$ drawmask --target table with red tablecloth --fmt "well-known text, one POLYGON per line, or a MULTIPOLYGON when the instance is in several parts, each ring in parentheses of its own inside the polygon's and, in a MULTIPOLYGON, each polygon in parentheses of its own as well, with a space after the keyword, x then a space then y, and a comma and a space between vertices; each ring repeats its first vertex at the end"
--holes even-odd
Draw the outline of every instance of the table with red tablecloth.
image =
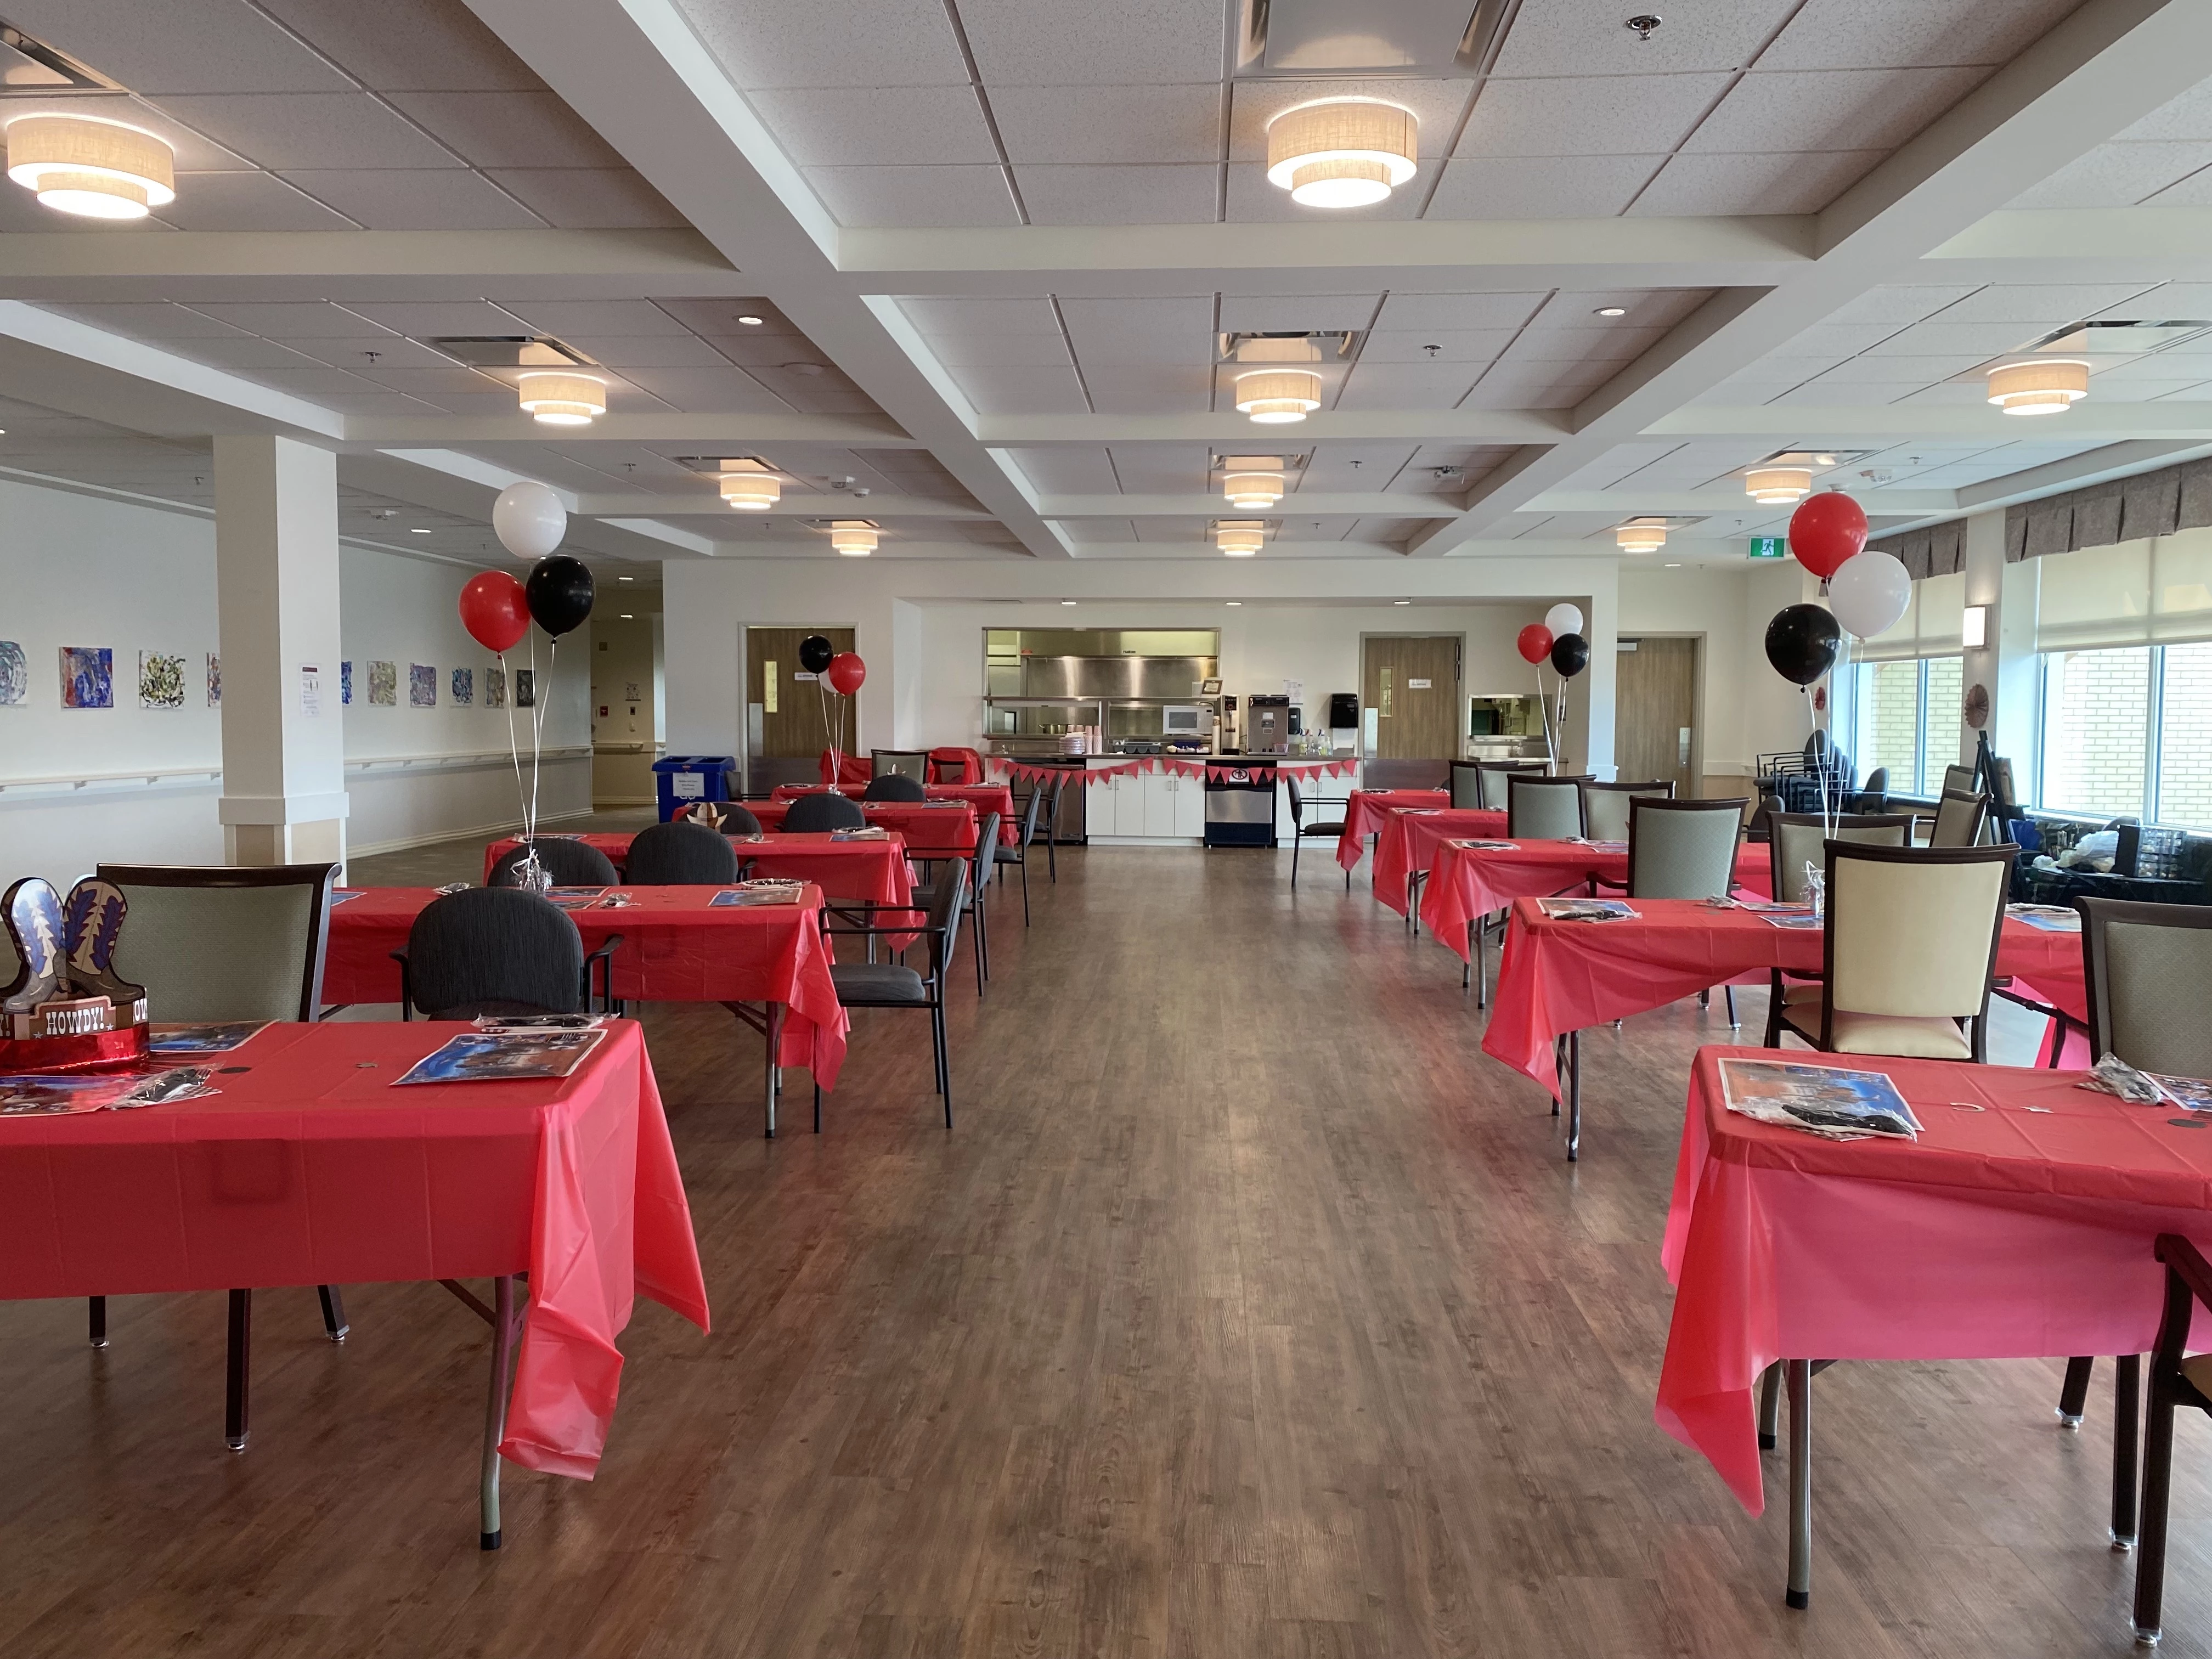
POLYGON ((1412 879, 1427 872, 1441 843, 1449 838, 1492 838, 1504 836, 1508 815, 1502 811, 1442 808, 1427 805, 1385 805, 1370 815, 1376 830, 1370 877, 1376 899, 1401 915, 1409 914, 1412 879))
POLYGON ((392 1086, 410 1065, 470 1027, 452 1023, 274 1024, 230 1053, 209 1057, 217 1095, 133 1110, 0 1118, 0 1298, 33 1298, 496 1277, 527 1271, 529 1297, 501 1453, 526 1468, 586 1479, 597 1470, 612 1419, 623 1358, 615 1345, 640 1291, 706 1329, 709 1315, 685 1196, 640 1027, 622 1020, 568 1079, 392 1086))
MULTIPOLYGON (((1554 1044, 1560 1036, 1658 1007, 1718 985, 1765 982, 1771 970, 1817 975, 1823 966, 1823 933, 1781 928, 1741 908, 1716 908, 1701 901, 1635 899, 1636 919, 1603 922, 1556 921, 1544 916, 1534 898, 1514 902, 1483 1050, 1559 1094, 1554 1044)), ((2008 917, 2000 933, 1996 972, 2032 983, 2048 1001, 2086 1024, 2086 992, 2080 934, 2045 932, 2008 917)))
MULTIPOLYGON (((1000 815, 1000 840, 1009 846, 1018 841, 1019 830, 1012 787, 1006 783, 963 784, 927 784, 927 799, 931 801, 963 800, 974 807, 978 818, 994 811, 1000 815)), ((823 793, 822 786, 779 786, 772 792, 772 802, 787 803, 805 794, 823 793)), ((836 793, 861 802, 866 786, 841 785, 836 793)), ((863 803, 866 806, 914 806, 913 802, 863 803)), ((758 815, 759 803, 748 803, 748 807, 758 815)))
MULTIPOLYGON (((757 876, 787 878, 811 882, 831 899, 902 906, 908 902, 912 884, 903 839, 893 831, 886 839, 836 840, 829 833, 785 834, 765 832, 761 839, 732 837, 736 855, 757 876)), ((573 837, 597 848, 621 871, 626 866, 632 835, 594 833, 573 837)), ((490 842, 485 853, 485 882, 500 859, 520 843, 511 838, 490 842)))
POLYGON ((1364 853, 1366 837, 1379 831, 1379 815, 1389 806, 1450 806, 1450 797, 1448 790, 1353 790, 1349 793, 1346 804, 1345 829, 1338 842, 1337 858, 1340 866, 1348 872, 1354 868, 1364 853))
MULTIPOLYGON (((807 1066, 825 1090, 833 1086, 844 1054, 848 1022, 830 974, 830 951, 818 926, 823 895, 811 885, 791 904, 715 907, 710 900, 723 889, 709 886, 641 886, 623 890, 634 902, 618 908, 599 900, 569 912, 589 953, 613 933, 623 937, 611 960, 611 994, 621 1000, 763 1004, 783 1010, 774 1063, 807 1066)), ((398 967, 389 953, 405 948, 416 915, 437 895, 429 888, 366 888, 335 904, 330 915, 323 995, 328 1005, 397 1003, 401 998, 398 967)))
MULTIPOLYGON (((886 828, 903 839, 909 857, 927 860, 974 856, 980 828, 977 813, 970 802, 950 799, 935 803, 892 802, 860 803, 867 824, 886 828)), ((767 832, 779 831, 793 801, 787 799, 743 803, 767 832)))
MULTIPOLYGON (((2144 1107, 2077 1087, 2082 1073, 1927 1060, 1706 1048, 1694 1065, 1662 1260, 1676 1290, 1655 1415, 1664 1431, 1705 1455, 1747 1509, 1759 1514, 1764 1504, 1753 1388, 1776 1361, 1991 1358, 2140 1354, 2153 1346, 2165 1281, 2152 1246, 2160 1232, 2178 1232, 2212 1249, 2212 1128, 2170 1106, 2144 1107), (1887 1073, 1924 1127, 1917 1139, 1833 1141, 1727 1110, 1718 1061, 1734 1055, 1887 1073)), ((1802 1595, 1802 1563, 1793 1562, 1792 1591, 1802 1595)))

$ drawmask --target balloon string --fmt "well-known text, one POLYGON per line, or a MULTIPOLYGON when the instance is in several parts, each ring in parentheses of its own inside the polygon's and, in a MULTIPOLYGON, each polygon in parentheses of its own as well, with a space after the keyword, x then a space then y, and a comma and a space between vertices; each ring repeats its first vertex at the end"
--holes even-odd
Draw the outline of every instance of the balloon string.
MULTIPOLYGON (((533 845, 538 820, 540 764, 542 751, 542 725, 547 700, 540 692, 534 669, 534 643, 533 640, 532 731, 533 750, 529 814, 530 836, 533 845)), ((556 636, 550 641, 546 684, 549 689, 557 657, 557 640, 556 636)))
POLYGON ((518 789, 518 804, 525 817, 525 842, 528 841, 527 821, 527 799, 519 762, 519 748, 514 728, 514 706, 509 689, 509 678, 505 651, 496 653, 501 680, 503 708, 510 742, 510 753, 518 789))

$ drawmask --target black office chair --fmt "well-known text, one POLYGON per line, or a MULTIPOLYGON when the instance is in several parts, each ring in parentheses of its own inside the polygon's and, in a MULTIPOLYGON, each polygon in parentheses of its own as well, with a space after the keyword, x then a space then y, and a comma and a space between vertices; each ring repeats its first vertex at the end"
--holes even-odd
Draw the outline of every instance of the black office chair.
POLYGON ((902 774, 885 772, 872 776, 866 786, 862 798, 865 801, 922 802, 928 799, 927 788, 922 781, 902 774))
POLYGON ((1062 770, 1056 776, 1052 785, 1047 815, 1047 836, 1048 879, 1056 885, 1056 860, 1057 831, 1063 793, 1070 775, 1069 771, 1062 770))
MULTIPOLYGON (((602 851, 583 842, 549 837, 535 843, 539 861, 556 886, 612 885, 619 879, 615 866, 602 851)), ((531 848, 526 844, 512 848, 495 861, 486 885, 508 888, 520 884, 516 870, 528 855, 531 848)))
POLYGON ((801 795, 791 802, 781 827, 785 833, 820 833, 866 827, 867 818, 860 805, 835 791, 801 795))
MULTIPOLYGON (((330 900, 338 866, 307 864, 252 867, 100 865, 95 876, 118 889, 127 907, 123 933, 115 947, 113 966, 118 977, 145 988, 149 1013, 165 1022, 270 1020, 313 1022, 320 1017, 330 900)), ((235 1452, 246 1445, 252 1290, 234 1288, 229 1294, 226 1390, 226 1443, 235 1452)), ((349 1329, 338 1286, 317 1286, 327 1337, 343 1343, 349 1329)), ((95 1348, 107 1346, 106 1297, 89 1298, 89 1338, 95 1348)))
MULTIPOLYGON (((1327 838, 1340 841, 1346 828, 1347 819, 1318 820, 1310 825, 1304 821, 1304 802, 1301 787, 1295 779, 1285 775, 1285 779, 1289 806, 1294 826, 1293 856, 1291 885, 1296 887, 1300 847, 1305 838, 1327 838)), ((1345 872, 1346 890, 1351 890, 1351 872, 1345 872)), ((1342 803, 1316 802, 1316 805, 1340 806, 1342 803)))
MULTIPOLYGON (((1001 815, 994 811, 981 817, 971 878, 968 882, 965 908, 975 915, 975 926, 974 941, 979 998, 982 994, 988 975, 988 924, 985 889, 992 864, 995 861, 1001 815)), ((932 905, 950 874, 940 874, 930 884, 915 888, 911 895, 917 906, 927 908, 932 905)), ((956 859, 939 861, 945 872, 965 872, 968 866, 956 859)))
POLYGON ((634 837, 627 858, 626 881, 630 885, 728 885, 738 878, 738 856, 726 836, 700 823, 674 821, 650 825, 634 837))
POLYGON ((1025 927, 1030 924, 1030 901, 1027 887, 1026 855, 1036 837, 1045 796, 1043 785, 1033 786, 1025 804, 1018 839, 1012 847, 1001 847, 993 854, 999 881, 1003 885, 1003 870, 1009 866, 1020 867, 1022 873, 1021 883, 1025 927))
MULTIPOLYGON (((880 926, 872 918, 921 912, 927 917, 921 932, 928 946, 929 969, 926 975, 898 963, 832 963, 830 970, 840 1003, 847 1008, 902 1008, 927 1010, 931 1016, 937 1092, 943 1096, 945 1127, 951 1127, 949 1057, 945 1018, 946 975, 955 948, 959 920, 969 902, 967 866, 956 860, 924 906, 868 908, 871 920, 866 926, 835 928, 833 933, 866 937, 913 933, 912 920, 901 926, 880 926)), ((814 1128, 821 1130, 821 1089, 817 1079, 814 1091, 814 1128)))
POLYGON ((568 914, 540 896, 509 888, 470 889, 437 897, 419 913, 410 928, 407 949, 392 953, 401 967, 404 1018, 412 1018, 416 1009, 429 1019, 472 1019, 483 1016, 577 1013, 588 1008, 591 995, 590 970, 597 963, 611 975, 611 957, 622 938, 613 934, 586 957, 577 926, 568 914))

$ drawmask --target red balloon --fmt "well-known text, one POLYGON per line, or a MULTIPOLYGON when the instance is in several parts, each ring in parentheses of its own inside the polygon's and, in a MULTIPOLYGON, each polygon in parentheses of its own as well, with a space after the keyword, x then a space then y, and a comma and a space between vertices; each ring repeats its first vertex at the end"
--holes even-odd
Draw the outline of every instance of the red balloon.
POLYGON ((1555 639, 1550 629, 1541 623, 1533 623, 1522 629, 1517 635, 1516 647, 1524 659, 1532 665, 1540 665, 1548 659, 1555 639))
POLYGON ((485 571, 471 579, 460 592, 459 615, 468 632, 482 647, 501 653, 519 643, 526 633, 531 619, 524 584, 505 571, 485 571))
POLYGON ((1788 530, 1790 550, 1802 566, 1825 580, 1863 548, 1869 531, 1865 513, 1856 501, 1840 491, 1832 491, 1810 495, 1795 510, 1788 530))
POLYGON ((864 661, 856 653, 840 653, 833 658, 826 672, 826 677, 833 690, 842 695, 849 696, 857 692, 864 684, 866 672, 864 661))

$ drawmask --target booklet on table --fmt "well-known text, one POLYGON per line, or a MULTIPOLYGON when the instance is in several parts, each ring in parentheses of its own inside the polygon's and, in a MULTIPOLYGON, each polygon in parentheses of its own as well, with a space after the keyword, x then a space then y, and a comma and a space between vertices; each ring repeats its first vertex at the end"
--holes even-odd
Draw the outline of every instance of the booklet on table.
POLYGON ((1600 922, 1638 918, 1641 915, 1623 901, 1553 897, 1540 899, 1537 902, 1547 919, 1600 922))
POLYGON ((2026 903, 2015 903, 2006 906, 2007 916, 2044 932, 2079 934, 2082 921, 2080 914, 2070 908, 2026 903))
POLYGON ((1823 931, 1824 918, 1801 909, 1790 911, 1763 910, 1756 912, 1763 921, 1774 927, 1790 931, 1823 931))
POLYGON ((568 1077, 606 1036, 604 1028, 582 1030, 480 1030, 455 1036, 410 1067, 393 1085, 469 1081, 560 1079, 568 1077))
POLYGON ((1922 1127, 1889 1076, 1882 1073, 1768 1060, 1729 1058, 1718 1061, 1726 1108, 1763 1122, 1791 1127, 1830 1139, 1916 1138, 1922 1127))
POLYGON ((151 1024, 149 1029, 149 1048, 155 1054, 225 1054, 239 1048, 274 1021, 242 1021, 229 1022, 151 1024))
POLYGON ((1490 851, 1518 850, 1518 843, 1510 841, 1475 839, 1452 840, 1448 844, 1456 849, 1469 851, 1490 851))
POLYGON ((179 1066, 151 1074, 47 1074, 0 1077, 0 1116, 90 1113, 114 1109, 130 1109, 215 1095, 220 1091, 207 1084, 211 1071, 206 1066, 179 1066))

